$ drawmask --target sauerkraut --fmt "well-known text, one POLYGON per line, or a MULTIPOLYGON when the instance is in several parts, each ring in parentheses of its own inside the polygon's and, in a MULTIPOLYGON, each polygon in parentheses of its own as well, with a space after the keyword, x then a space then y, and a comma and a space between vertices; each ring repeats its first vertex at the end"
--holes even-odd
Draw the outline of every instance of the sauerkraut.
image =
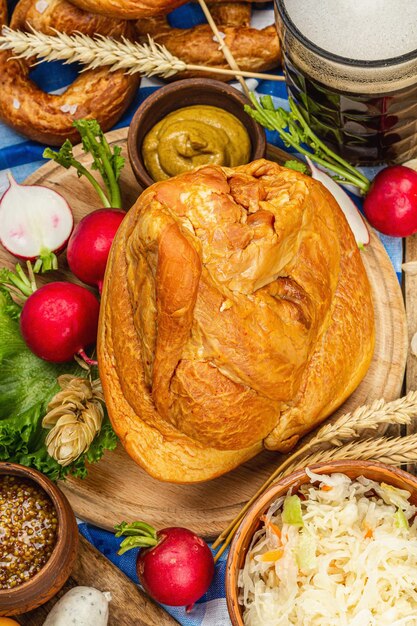
POLYGON ((353 480, 343 474, 318 475, 307 470, 312 484, 303 485, 297 493, 290 494, 274 502, 264 517, 262 527, 255 534, 239 577, 240 601, 244 608, 244 622, 246 626, 287 626, 417 626, 417 534, 416 507, 409 502, 410 493, 363 477, 353 480))

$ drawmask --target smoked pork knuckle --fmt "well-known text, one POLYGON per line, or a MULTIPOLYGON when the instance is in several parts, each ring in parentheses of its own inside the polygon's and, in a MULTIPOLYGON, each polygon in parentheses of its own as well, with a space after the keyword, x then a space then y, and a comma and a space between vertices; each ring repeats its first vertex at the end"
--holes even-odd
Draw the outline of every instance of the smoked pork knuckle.
POLYGON ((287 452, 299 438, 329 415, 350 395, 364 377, 372 357, 374 345, 374 318, 370 287, 354 237, 336 201, 320 183, 304 175, 263 159, 234 169, 209 165, 148 187, 128 213, 115 238, 107 268, 102 300, 98 350, 101 379, 112 424, 130 456, 155 478, 175 482, 204 481, 223 474, 260 452, 264 448, 287 452))

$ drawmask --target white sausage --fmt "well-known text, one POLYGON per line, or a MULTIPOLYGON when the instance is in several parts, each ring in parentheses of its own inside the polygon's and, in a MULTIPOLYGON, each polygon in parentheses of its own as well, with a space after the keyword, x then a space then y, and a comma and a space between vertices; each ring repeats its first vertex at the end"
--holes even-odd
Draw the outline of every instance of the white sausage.
POLYGON ((49 614, 43 626, 107 626, 109 614, 108 603, 111 598, 110 594, 102 592, 92 587, 79 586, 72 589, 68 592, 58 601, 49 614))

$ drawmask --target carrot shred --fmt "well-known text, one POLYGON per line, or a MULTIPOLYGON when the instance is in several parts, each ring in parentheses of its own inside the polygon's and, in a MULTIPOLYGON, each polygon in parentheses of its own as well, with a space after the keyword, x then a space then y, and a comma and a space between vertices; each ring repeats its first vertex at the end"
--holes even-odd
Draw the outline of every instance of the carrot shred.
POLYGON ((265 553, 261 555, 260 560, 263 562, 274 562, 280 559, 283 555, 283 550, 281 549, 275 549, 277 550, 272 550, 265 553))
POLYGON ((364 538, 372 538, 373 536, 373 530, 372 528, 368 526, 366 522, 363 522, 362 524, 362 528, 364 532, 364 538))
POLYGON ((332 490, 334 488, 331 486, 327 485, 323 485, 321 488, 321 490, 327 492, 332 490))
POLYGON ((267 528, 268 528, 275 534, 281 544, 281 531, 278 526, 277 526, 270 521, 266 516, 262 516, 261 519, 267 528))

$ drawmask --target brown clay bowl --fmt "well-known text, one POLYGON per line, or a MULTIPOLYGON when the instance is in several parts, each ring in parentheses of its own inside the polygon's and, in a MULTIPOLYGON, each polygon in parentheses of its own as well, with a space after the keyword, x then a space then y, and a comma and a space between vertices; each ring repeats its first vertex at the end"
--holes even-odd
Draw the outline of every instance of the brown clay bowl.
MULTIPOLYGON (((238 601, 238 577, 239 571, 243 566, 253 535, 261 525, 260 518, 274 501, 288 492, 290 488, 296 490, 303 484, 311 482, 304 469, 300 469, 271 486, 252 506, 243 519, 231 545, 226 567, 226 595, 228 610, 233 626, 244 626, 241 606, 238 601)), ((408 490, 411 494, 410 501, 417 506, 417 477, 399 469, 376 462, 356 461, 351 461, 341 461, 325 462, 312 465, 308 468, 319 474, 343 473, 352 478, 364 476, 377 482, 384 482, 398 488, 408 490)))
POLYGON ((244 105, 249 103, 248 99, 237 90, 229 85, 216 80, 195 78, 178 81, 165 86, 151 94, 136 111, 129 128, 128 137, 128 150, 130 161, 134 174, 143 189, 155 183, 147 171, 144 164, 142 154, 142 145, 144 138, 154 125, 171 112, 180 108, 195 105, 207 105, 219 107, 236 116, 244 125, 249 135, 252 145, 251 160, 262 158, 266 151, 266 138, 264 129, 244 111, 244 105))
POLYGON ((49 559, 38 573, 25 583, 10 590, 0 590, 0 616, 20 615, 36 608, 51 599, 62 587, 69 577, 77 555, 78 541, 78 529, 74 513, 67 499, 57 486, 46 477, 36 470, 14 464, 3 462, 0 466, 0 475, 12 475, 31 480, 44 490, 50 498, 56 510, 58 522, 58 533, 56 545, 49 559))

